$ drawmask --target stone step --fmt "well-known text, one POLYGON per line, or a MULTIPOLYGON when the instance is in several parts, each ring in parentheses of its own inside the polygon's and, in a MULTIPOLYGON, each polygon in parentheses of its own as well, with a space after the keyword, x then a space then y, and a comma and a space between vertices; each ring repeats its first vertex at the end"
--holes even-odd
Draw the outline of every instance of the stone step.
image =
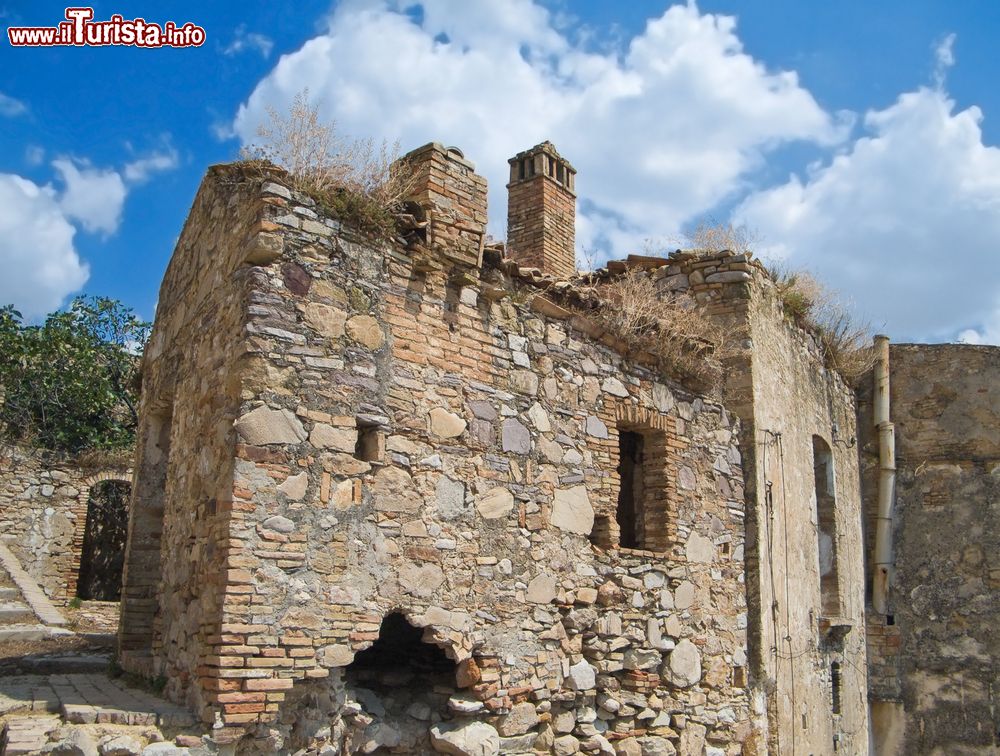
POLYGON ((193 726, 198 722, 188 710, 140 689, 127 687, 123 680, 111 678, 104 674, 68 674, 52 673, 0 677, 0 712, 34 714, 50 711, 58 712, 68 724, 109 724, 155 726, 177 728, 193 726))
POLYGON ((49 740, 48 735, 60 725, 59 717, 42 715, 12 716, 7 721, 0 735, 0 756, 20 756, 39 753, 49 740))
POLYGON ((0 626, 0 643, 7 642, 31 642, 59 636, 70 636, 75 634, 71 631, 64 628, 49 627, 44 625, 26 623, 0 626))
POLYGON ((15 588, 11 587, 0 587, 0 602, 16 601, 20 596, 20 592, 15 588))
POLYGON ((66 620, 51 602, 37 583, 21 566, 19 562, 5 545, 0 541, 0 567, 8 574, 20 593, 20 599, 28 604, 35 615, 42 623, 52 626, 63 626, 67 624, 66 620))
POLYGON ((17 624, 22 624, 35 621, 35 615, 28 605, 16 601, 0 603, 0 626, 7 626, 17 624))
POLYGON ((26 673, 50 675, 55 674, 83 674, 107 672, 110 664, 110 655, 94 654, 66 654, 64 655, 28 655, 21 658, 18 663, 18 667, 26 673))

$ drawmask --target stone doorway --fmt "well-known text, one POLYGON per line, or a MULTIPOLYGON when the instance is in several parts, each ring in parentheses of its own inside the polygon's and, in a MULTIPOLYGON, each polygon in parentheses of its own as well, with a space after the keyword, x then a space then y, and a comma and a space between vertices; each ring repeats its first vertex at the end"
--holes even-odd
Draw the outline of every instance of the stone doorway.
POLYGON ((91 487, 87 508, 76 588, 76 595, 79 599, 102 601, 120 601, 128 519, 128 503, 131 491, 131 483, 121 480, 104 480, 91 487))

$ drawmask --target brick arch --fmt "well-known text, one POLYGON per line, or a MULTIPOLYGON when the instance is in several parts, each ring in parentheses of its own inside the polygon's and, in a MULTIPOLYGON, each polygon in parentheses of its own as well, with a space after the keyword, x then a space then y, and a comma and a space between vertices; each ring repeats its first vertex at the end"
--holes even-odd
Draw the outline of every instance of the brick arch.
MULTIPOLYGON (((440 648, 448 658, 459 664, 471 658, 474 652, 467 634, 456 630, 445 623, 427 620, 427 608, 397 605, 376 615, 380 627, 388 616, 394 614, 400 615, 413 627, 422 630, 422 642, 440 648)), ((371 632, 371 637, 355 640, 349 643, 351 660, 359 653, 370 648, 374 643, 378 634, 378 630, 371 632)), ((374 625, 374 617, 368 615, 366 619, 374 625)))
POLYGON ((74 531, 71 544, 70 562, 64 577, 64 583, 66 587, 66 601, 71 600, 76 596, 86 525, 87 514, 92 491, 95 486, 107 481, 118 481, 133 484, 133 472, 131 468, 124 471, 118 470, 107 470, 99 472, 83 480, 80 486, 80 491, 74 503, 70 508, 74 518, 74 531))

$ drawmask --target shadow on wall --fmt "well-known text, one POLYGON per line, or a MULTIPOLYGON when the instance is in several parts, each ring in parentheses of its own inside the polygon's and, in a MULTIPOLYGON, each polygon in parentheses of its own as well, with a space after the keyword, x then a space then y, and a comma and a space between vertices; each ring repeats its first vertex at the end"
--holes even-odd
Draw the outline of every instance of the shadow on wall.
POLYGON ((128 519, 127 509, 131 486, 127 481, 107 480, 94 486, 89 499, 77 587, 77 597, 87 600, 120 601, 128 519))

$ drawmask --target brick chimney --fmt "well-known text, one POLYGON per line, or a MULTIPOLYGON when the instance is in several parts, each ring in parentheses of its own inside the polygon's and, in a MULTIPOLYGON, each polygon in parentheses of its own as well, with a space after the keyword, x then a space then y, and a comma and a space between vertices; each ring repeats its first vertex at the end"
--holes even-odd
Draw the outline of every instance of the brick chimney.
POLYGON ((523 266, 536 267, 559 278, 567 278, 575 272, 575 169, 559 154, 551 143, 547 141, 518 154, 509 160, 511 171, 509 181, 507 243, 508 255, 523 266))
POLYGON ((410 199, 420 205, 428 222, 426 241, 430 248, 464 266, 477 267, 481 264, 487 218, 487 180, 476 173, 474 164, 467 160, 457 147, 445 147, 437 143, 430 143, 412 151, 399 160, 408 163, 413 175, 410 199))

